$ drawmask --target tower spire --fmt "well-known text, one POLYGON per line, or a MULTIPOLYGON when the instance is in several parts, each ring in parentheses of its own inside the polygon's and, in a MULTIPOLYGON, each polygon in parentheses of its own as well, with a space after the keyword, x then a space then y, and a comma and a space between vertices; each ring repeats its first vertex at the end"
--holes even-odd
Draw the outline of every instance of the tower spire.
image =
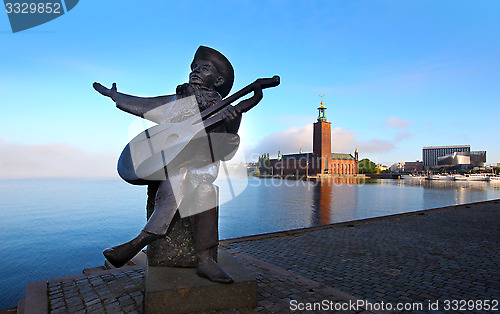
POLYGON ((322 98, 320 107, 317 108, 319 112, 318 115, 317 121, 320 122, 327 122, 327 120, 325 112, 327 108, 325 106, 324 108, 323 97, 326 95, 318 95, 322 98))

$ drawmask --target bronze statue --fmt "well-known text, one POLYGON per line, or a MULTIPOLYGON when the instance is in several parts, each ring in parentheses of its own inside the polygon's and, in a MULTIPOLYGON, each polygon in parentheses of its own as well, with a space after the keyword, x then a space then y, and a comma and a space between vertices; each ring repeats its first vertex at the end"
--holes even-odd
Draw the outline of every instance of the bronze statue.
POLYGON ((118 171, 121 177, 131 184, 148 184, 148 195, 154 195, 154 210, 147 223, 138 236, 126 243, 106 249, 103 254, 116 268, 124 265, 147 245, 167 235, 168 229, 176 212, 180 212, 181 216, 192 215, 192 225, 198 264, 197 273, 215 282, 230 283, 234 280, 213 260, 212 249, 218 245, 216 198, 216 192, 213 183, 217 177, 220 160, 229 160, 234 154, 239 144, 238 130, 240 125, 242 114, 260 102, 263 96, 262 89, 277 86, 279 82, 279 76, 268 79, 259 79, 238 92, 224 99, 230 92, 234 79, 234 70, 228 59, 219 52, 209 47, 200 46, 195 54, 188 83, 177 86, 176 94, 149 98, 132 96, 118 92, 114 82, 110 90, 99 83, 94 83, 94 88, 103 95, 111 98, 119 109, 160 124, 142 133, 129 143, 122 153, 118 165, 118 171), (239 102, 235 107, 229 104, 251 92, 255 93, 252 97, 239 102))

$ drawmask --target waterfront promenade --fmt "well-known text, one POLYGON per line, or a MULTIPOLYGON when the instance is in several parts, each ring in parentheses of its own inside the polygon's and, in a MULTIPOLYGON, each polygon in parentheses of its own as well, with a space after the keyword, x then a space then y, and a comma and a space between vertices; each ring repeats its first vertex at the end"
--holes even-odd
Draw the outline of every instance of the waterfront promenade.
MULTIPOLYGON (((287 312, 323 302, 332 307, 343 302, 360 303, 360 307, 342 312, 378 312, 364 302, 397 304, 414 307, 410 312, 429 311, 428 304, 438 300, 441 312, 447 304, 461 306, 460 300, 500 300, 500 200, 495 200, 389 216, 323 226, 226 240, 221 241, 221 245, 232 252, 258 280, 258 307, 251 310, 240 309, 240 312, 287 312)), ((76 312, 126 312, 141 313, 143 302, 143 286, 144 266, 138 265, 126 268, 102 271, 89 274, 50 280, 48 284, 49 297, 47 303, 53 313, 76 312)), ((35 286, 27 295, 26 303, 19 308, 37 306, 36 299, 29 300, 37 291, 35 286)))

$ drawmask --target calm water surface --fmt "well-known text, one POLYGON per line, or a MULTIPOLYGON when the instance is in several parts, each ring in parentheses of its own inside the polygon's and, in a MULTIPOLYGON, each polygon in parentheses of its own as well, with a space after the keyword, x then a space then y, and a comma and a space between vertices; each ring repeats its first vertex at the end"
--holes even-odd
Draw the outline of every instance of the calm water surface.
MULTIPOLYGON (((33 281, 49 279, 81 273, 82 269, 102 265, 104 261, 101 251, 107 247, 127 241, 137 234, 145 223, 145 187, 132 186, 118 180, 39 179, 35 180, 10 180, 0 181, 0 293, 0 309, 16 306, 17 300, 24 297, 26 284, 33 281)), ((246 190, 236 198, 222 205, 220 209, 220 238, 228 238, 332 223, 471 202, 500 198, 500 184, 484 182, 454 182, 391 180, 328 182, 283 181, 275 179, 250 179, 246 190)))

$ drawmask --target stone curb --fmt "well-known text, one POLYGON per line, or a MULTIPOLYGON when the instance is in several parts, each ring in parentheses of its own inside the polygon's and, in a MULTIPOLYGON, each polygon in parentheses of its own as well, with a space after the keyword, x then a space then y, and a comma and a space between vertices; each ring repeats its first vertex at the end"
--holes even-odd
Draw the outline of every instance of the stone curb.
POLYGON ((24 312, 30 314, 44 314, 48 313, 48 293, 47 295, 48 281, 38 281, 34 282, 28 283, 27 288, 24 308, 24 312))
POLYGON ((87 277, 106 274, 111 273, 120 273, 125 271, 138 269, 140 268, 144 268, 144 265, 136 265, 132 266, 127 266, 119 268, 108 269, 100 271, 93 272, 90 274, 82 274, 74 275, 63 277, 55 278, 48 280, 48 283, 54 283, 66 281, 70 280, 74 280, 87 277))

